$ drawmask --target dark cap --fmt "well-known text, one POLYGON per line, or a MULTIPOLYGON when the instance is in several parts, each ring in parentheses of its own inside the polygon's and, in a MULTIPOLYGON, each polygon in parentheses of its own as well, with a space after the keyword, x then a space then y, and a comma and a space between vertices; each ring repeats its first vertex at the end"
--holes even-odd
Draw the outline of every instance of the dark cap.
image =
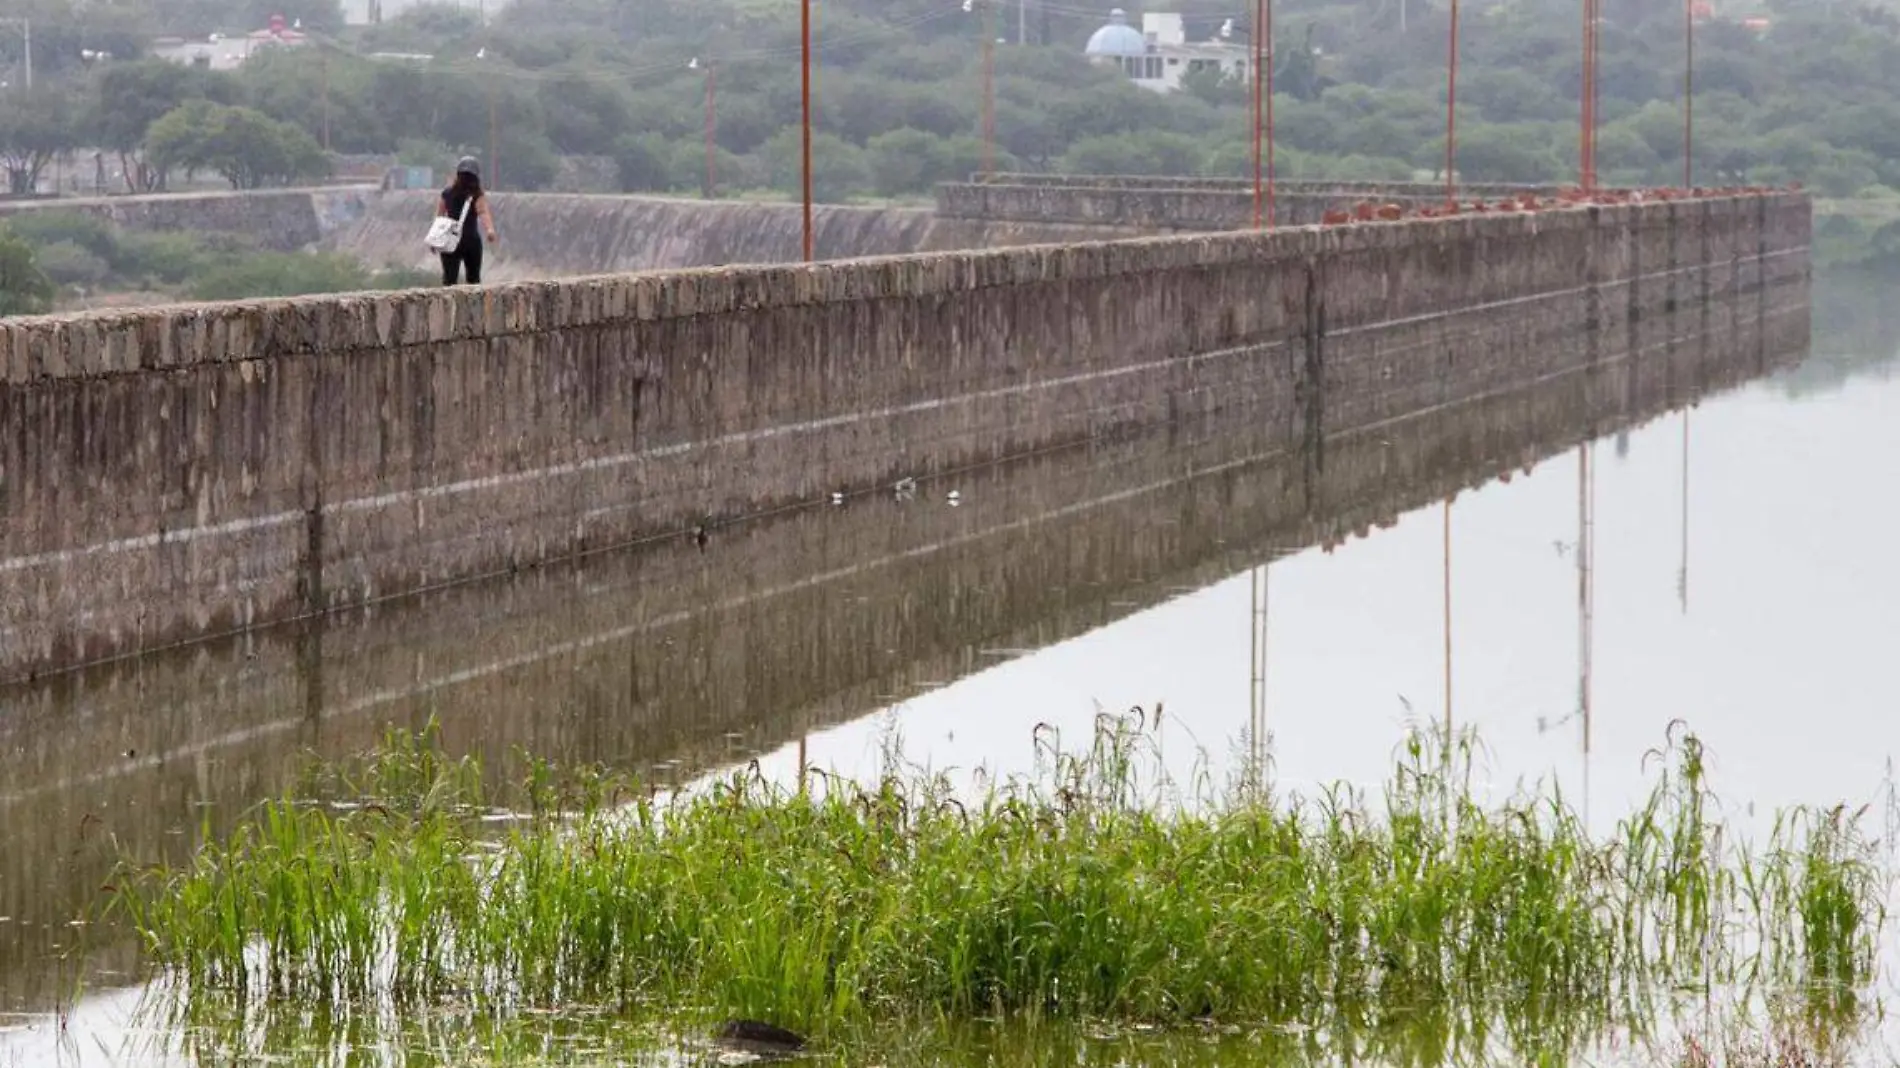
POLYGON ((461 174, 468 174, 479 178, 479 167, 478 162, 473 156, 464 156, 459 159, 456 165, 456 173, 461 174))

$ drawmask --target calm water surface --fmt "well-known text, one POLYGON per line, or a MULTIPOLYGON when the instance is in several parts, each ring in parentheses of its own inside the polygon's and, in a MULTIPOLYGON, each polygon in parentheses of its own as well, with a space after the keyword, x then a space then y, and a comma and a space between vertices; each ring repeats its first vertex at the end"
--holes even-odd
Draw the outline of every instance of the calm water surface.
MULTIPOLYGON (((1884 840, 1900 738, 1900 493, 1900 322, 1885 309, 1823 286, 1816 296, 1814 356, 1800 368, 1556 456, 1438 504, 1415 501, 1390 525, 1324 550, 1251 543, 1207 520, 1201 472, 1246 456, 1246 439, 1138 440, 1023 473, 982 475, 925 487, 905 508, 855 505, 769 543, 741 534, 711 550, 768 562, 728 566, 673 546, 584 566, 286 637, 227 643, 0 697, 0 809, 11 856, 0 860, 0 1065, 215 1063, 233 1051, 198 1054, 138 1022, 137 960, 119 932, 65 926, 110 864, 112 836, 144 855, 187 855, 207 819, 215 833, 249 803, 282 787, 299 752, 345 753, 373 742, 384 726, 439 716, 450 745, 500 755, 510 747, 686 777, 751 757, 789 782, 799 761, 866 776, 893 752, 935 769, 1029 772, 1037 723, 1082 739, 1099 711, 1162 705, 1164 759, 1175 772, 1226 775, 1249 724, 1265 725, 1277 780, 1287 788, 1382 783, 1406 725, 1444 717, 1449 664, 1452 722, 1480 732, 1487 790, 1553 777, 1606 829, 1649 789, 1641 758, 1681 718, 1709 745, 1713 784, 1735 823, 1760 833, 1777 805, 1866 802, 1884 840), (988 620, 982 643, 931 630, 938 615, 988 620), (82 971, 89 985, 62 1028, 47 1011, 82 971), (1577 561, 1585 507, 1593 549, 1587 583, 1577 561)), ((470 1036, 498 1062, 617 1060, 642 1042, 611 1021, 484 1021, 333 1024, 298 1063, 477 1063, 470 1036)), ((976 1063, 1245 1063, 1327 1059, 1298 1036, 939 1033, 933 1054, 976 1063)), ((1411 1060, 1428 1051, 1373 1043, 1371 1051, 1411 1060)))

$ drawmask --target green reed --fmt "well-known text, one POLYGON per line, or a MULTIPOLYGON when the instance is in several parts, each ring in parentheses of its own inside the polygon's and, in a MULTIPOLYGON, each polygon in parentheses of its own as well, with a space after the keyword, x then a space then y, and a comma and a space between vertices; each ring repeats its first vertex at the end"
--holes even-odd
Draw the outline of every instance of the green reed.
POLYGON ((285 796, 183 868, 129 871, 117 899, 185 990, 222 996, 556 1007, 656 1006, 674 1012, 753 1016, 816 1032, 900 1017, 969 1018, 994 1014, 1146 1020, 1290 1021, 1369 1034, 1423 1023, 1449 1047, 1488 1044, 1499 1019, 1518 1049, 1561 1048, 1569 1035, 1642 1016, 1655 991, 1759 983, 1841 992, 1848 1000, 1872 980, 1887 887, 1857 813, 1796 811, 1757 849, 1744 849, 1715 817, 1697 739, 1672 731, 1648 803, 1599 841, 1554 788, 1483 806, 1470 789, 1471 737, 1410 736, 1377 800, 1341 787, 1310 800, 1277 798, 1251 773, 1236 790, 1184 789, 1160 773, 1154 722, 1141 712, 1103 718, 1079 750, 1042 731, 1037 774, 960 798, 947 779, 893 768, 866 785, 815 776, 808 791, 771 785, 753 767, 667 799, 601 773, 562 775, 540 764, 526 786, 530 812, 512 828, 485 832, 481 769, 439 757, 430 738, 401 736, 324 787, 362 789, 374 802, 346 810, 285 796))

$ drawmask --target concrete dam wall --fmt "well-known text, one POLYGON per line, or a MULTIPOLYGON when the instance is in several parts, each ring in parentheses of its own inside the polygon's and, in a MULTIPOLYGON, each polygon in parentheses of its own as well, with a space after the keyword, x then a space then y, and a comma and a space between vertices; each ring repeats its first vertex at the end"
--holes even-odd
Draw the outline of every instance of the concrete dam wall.
POLYGON ((22 212, 71 212, 101 218, 132 232, 190 232, 242 236, 269 250, 287 252, 308 248, 363 215, 379 193, 372 187, 335 187, 219 193, 155 195, 0 202, 0 221, 22 212))
MULTIPOLYGON (((504 239, 485 264, 485 281, 801 260, 803 224, 801 205, 656 197, 494 193, 493 208, 504 239)), ((371 267, 434 268, 436 259, 421 244, 436 203, 431 191, 386 191, 368 187, 325 188, 0 202, 0 221, 18 212, 68 211, 102 218, 132 232, 189 232, 238 236, 274 251, 320 249, 344 253, 371 267)), ((1156 232, 1131 226, 953 218, 922 209, 822 205, 814 208, 815 253, 821 259, 1094 240, 1156 232)))
MULTIPOLYGON (((802 260, 803 221, 801 205, 654 197, 495 193, 492 208, 502 239, 484 266, 484 281, 507 281, 538 277, 698 267, 735 263, 784 263, 802 260)), ((925 209, 818 205, 814 209, 815 258, 827 259, 1091 240, 1147 233, 1140 229, 944 217, 925 209)), ((376 193, 361 216, 327 236, 324 245, 375 266, 431 267, 435 261, 420 242, 435 206, 435 195, 425 190, 376 193)))
POLYGON ((0 323, 0 679, 47 671, 243 627, 308 615, 656 537, 715 540, 725 524, 846 493, 887 492, 891 483, 1247 405, 1319 484, 1338 436, 1569 375, 1605 376, 1629 410, 1680 384, 1675 332, 1685 313, 1719 354, 1750 315, 1806 288, 1810 208, 1797 194, 1514 215, 954 253, 107 313, 0 323))
MULTIPOLYGON (((1204 232, 1252 228, 1254 199, 1252 182, 1221 179, 1008 174, 962 183, 946 183, 937 188, 937 213, 948 218, 1054 225, 1116 225, 1136 227, 1151 232, 1204 232)), ((1436 206, 1446 201, 1443 184, 1360 182, 1276 182, 1272 193, 1273 221, 1284 227, 1319 223, 1326 212, 1366 201, 1410 207, 1436 206)), ((1521 194, 1553 194, 1557 186, 1478 184, 1458 187, 1464 198, 1499 198, 1521 194)))
MULTIPOLYGON (((375 745, 386 724, 438 723, 451 752, 480 752, 485 768, 511 776, 516 747, 563 762, 649 768, 675 759, 680 780, 995 665, 995 650, 1045 647, 1113 623, 1295 548, 1342 541, 1437 501, 1802 358, 1809 325, 1799 286, 1784 286, 1764 305, 1753 292, 1712 291, 1709 304, 1660 313, 1640 356, 1603 356, 1594 373, 1571 374, 1330 438, 1316 477, 1303 450, 1247 406, 921 482, 914 500, 887 495, 802 509, 718 530, 703 551, 690 538, 479 583, 0 690, 0 818, 10 849, 0 852, 0 930, 0 1000, 51 1005, 66 991, 46 961, 123 854, 187 862, 199 845, 200 811, 219 838, 259 799, 289 789, 306 750, 341 757, 375 745), (98 813, 105 823, 73 842, 77 813, 98 813), (64 858, 51 878, 36 858, 64 858)), ((135 938, 95 924, 89 943, 131 972, 135 938)))

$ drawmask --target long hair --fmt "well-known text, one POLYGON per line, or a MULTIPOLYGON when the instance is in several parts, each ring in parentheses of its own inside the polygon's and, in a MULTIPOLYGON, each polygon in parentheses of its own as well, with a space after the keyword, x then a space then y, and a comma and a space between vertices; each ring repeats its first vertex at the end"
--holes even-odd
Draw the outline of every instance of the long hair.
POLYGON ((471 200, 482 196, 483 192, 480 180, 478 175, 466 172, 457 172, 451 189, 471 200))

